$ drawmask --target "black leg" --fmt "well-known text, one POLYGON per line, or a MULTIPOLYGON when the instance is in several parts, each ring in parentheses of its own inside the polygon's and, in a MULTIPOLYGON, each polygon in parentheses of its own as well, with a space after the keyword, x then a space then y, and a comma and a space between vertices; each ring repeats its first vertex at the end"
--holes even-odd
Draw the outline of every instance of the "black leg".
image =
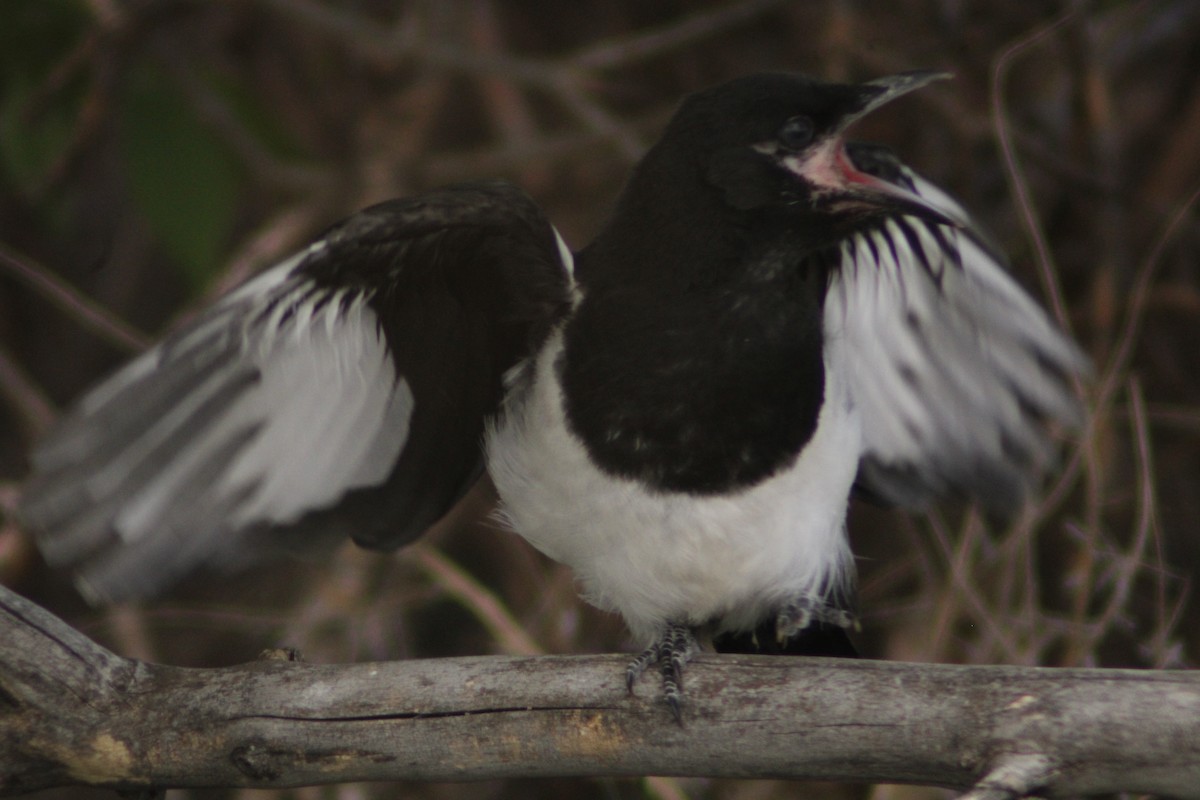
POLYGON ((626 675, 627 688, 632 692, 635 683, 648 666, 654 663, 658 665, 662 682, 663 697, 677 723, 682 724, 683 685, 682 678, 685 665, 700 648, 690 627, 677 623, 667 623, 654 642, 633 660, 627 668, 626 675))
POLYGON ((628 665, 626 673, 626 683, 629 693, 633 693, 635 683, 649 665, 658 661, 659 645, 658 640, 648 647, 640 654, 628 665))

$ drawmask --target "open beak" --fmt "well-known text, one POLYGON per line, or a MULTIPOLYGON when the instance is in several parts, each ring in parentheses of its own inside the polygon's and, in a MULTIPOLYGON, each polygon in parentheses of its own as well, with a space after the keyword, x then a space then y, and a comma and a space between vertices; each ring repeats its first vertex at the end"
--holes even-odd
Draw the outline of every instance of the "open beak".
POLYGON ((832 208, 913 215, 941 224, 959 227, 958 223, 925 199, 903 187, 859 170, 846 152, 844 134, 851 125, 874 110, 906 94, 935 81, 951 77, 948 73, 932 71, 914 71, 881 78, 862 84, 862 106, 844 115, 834 131, 812 149, 797 170, 827 196, 832 208))
POLYGON ((935 81, 949 79, 953 76, 949 73, 929 70, 920 70, 901 73, 873 80, 860 85, 862 92, 862 106, 857 110, 845 115, 838 126, 837 132, 842 133, 855 122, 880 107, 900 97, 935 81))

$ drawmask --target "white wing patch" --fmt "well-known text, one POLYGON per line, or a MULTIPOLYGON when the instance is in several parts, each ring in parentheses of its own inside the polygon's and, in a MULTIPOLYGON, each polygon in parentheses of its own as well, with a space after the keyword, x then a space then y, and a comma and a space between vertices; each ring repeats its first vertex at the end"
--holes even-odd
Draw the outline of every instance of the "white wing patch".
POLYGON ((27 490, 22 514, 47 533, 41 544, 48 559, 74 561, 92 552, 81 582, 111 587, 126 577, 149 584, 160 579, 131 575, 140 563, 137 547, 187 550, 187 556, 174 559, 182 569, 236 544, 237 534, 265 524, 291 524, 309 512, 331 506, 353 489, 383 484, 397 462, 406 441, 415 401, 409 384, 397 373, 375 314, 364 291, 328 291, 294 272, 313 247, 244 285, 160 345, 137 358, 89 394, 34 455, 40 482, 27 490), (115 539, 130 547, 111 547, 115 539))
POLYGON ((291 321, 267 328, 270 333, 257 343, 261 377, 257 386, 230 410, 229 429, 236 429, 250 422, 259 426, 258 434, 222 479, 219 491, 234 492, 253 483, 258 488, 232 518, 239 525, 265 520, 278 524, 292 523, 308 511, 331 505, 349 490, 382 483, 391 470, 406 439, 414 400, 406 380, 398 379, 374 315, 361 294, 342 309, 337 295, 316 312, 311 302, 301 303, 291 321))
MULTIPOLYGON (((863 475, 869 487, 893 502, 917 506, 933 495, 952 490, 966 491, 997 507, 1018 502, 1027 484, 1051 458, 1052 449, 1043 424, 1046 420, 1078 421, 1078 402, 1070 389, 1070 377, 1086 371, 1086 360, 972 233, 901 216, 844 242, 825 305, 825 335, 844 344, 851 396, 861 412, 864 444, 863 475)), ((966 213, 945 194, 910 173, 916 190, 966 227, 966 213)))

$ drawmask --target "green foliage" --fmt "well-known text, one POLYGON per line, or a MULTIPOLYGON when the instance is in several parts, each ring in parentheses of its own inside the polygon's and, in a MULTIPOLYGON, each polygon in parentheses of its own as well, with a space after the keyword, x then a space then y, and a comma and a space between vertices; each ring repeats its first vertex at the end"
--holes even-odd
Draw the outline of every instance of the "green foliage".
POLYGON ((48 171, 62 155, 71 141, 85 93, 83 80, 77 79, 51 93, 37 94, 51 72, 78 43, 87 30, 90 19, 79 3, 68 0, 39 0, 35 2, 10 2, 3 9, 4 24, 0 26, 0 180, 26 195, 34 194, 42 184, 48 171))
MULTIPOLYGON (((219 264, 234 223, 243 177, 230 152, 197 117, 189 101, 150 59, 134 59, 121 77, 121 88, 115 99, 118 148, 132 201, 193 288, 203 287, 219 264)), ((70 0, 7 3, 0 31, 0 183, 40 205, 47 222, 57 218, 57 198, 42 195, 49 177, 80 133, 84 104, 89 101, 90 70, 65 68, 94 22, 82 4, 70 0)))
POLYGON ((229 151, 197 117, 187 98, 151 64, 143 63, 133 68, 126 78, 120 101, 120 149, 133 200, 165 247, 185 272, 187 279, 197 288, 206 284, 227 245, 235 219, 243 176, 229 151))

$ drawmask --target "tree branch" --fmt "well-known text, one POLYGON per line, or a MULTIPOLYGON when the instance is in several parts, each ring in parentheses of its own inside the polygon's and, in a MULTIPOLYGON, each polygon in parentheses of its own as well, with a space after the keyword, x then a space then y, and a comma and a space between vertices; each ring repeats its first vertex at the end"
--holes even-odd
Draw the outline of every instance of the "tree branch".
POLYGON ((689 667, 684 727, 674 725, 649 681, 630 697, 623 687, 625 656, 486 657, 322 666, 271 659, 223 669, 186 669, 139 662, 110 653, 37 606, 0 586, 0 796, 54 786, 88 784, 127 789, 151 787, 279 787, 377 780, 460 780, 518 776, 622 776, 663 774, 931 784, 972 790, 970 797, 1003 800, 1035 793, 1045 797, 1131 791, 1200 799, 1200 673, 945 666, 794 658, 701 656, 689 667))

